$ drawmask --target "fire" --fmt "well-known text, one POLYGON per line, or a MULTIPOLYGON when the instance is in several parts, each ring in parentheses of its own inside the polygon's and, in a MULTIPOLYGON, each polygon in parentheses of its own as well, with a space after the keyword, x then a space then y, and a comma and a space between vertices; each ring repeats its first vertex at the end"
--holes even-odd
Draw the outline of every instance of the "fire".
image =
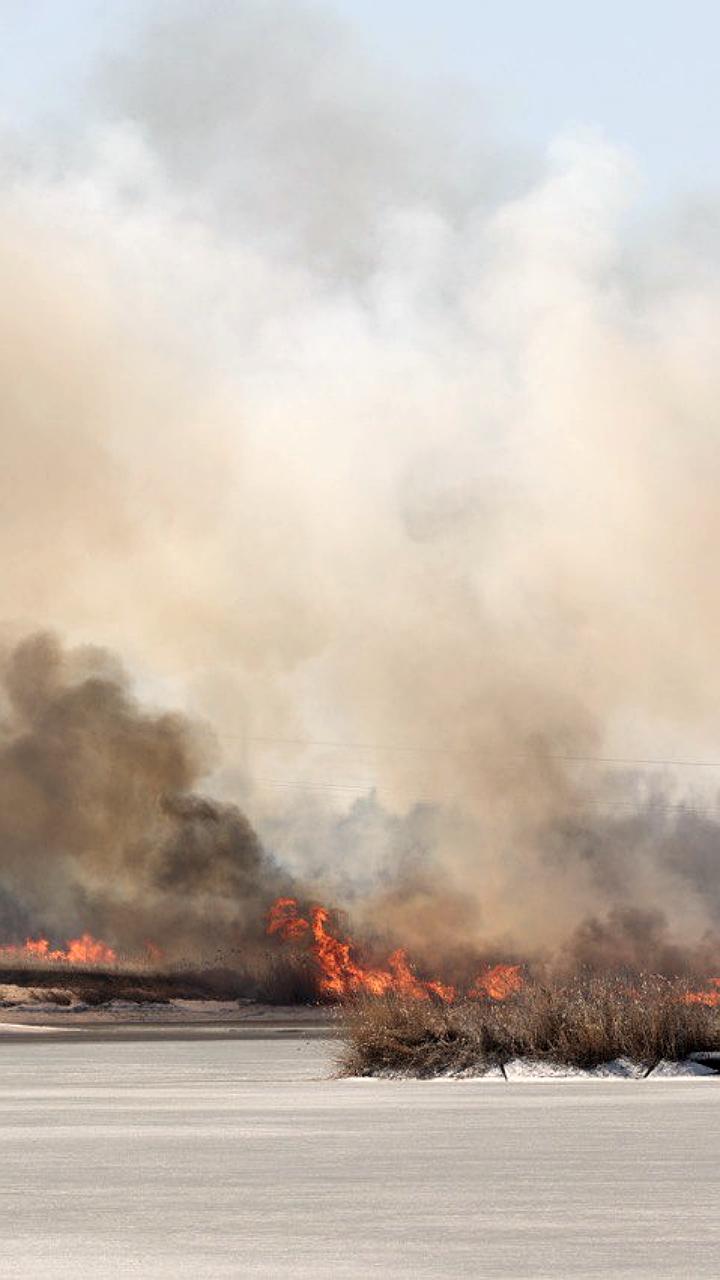
MULTIPOLYGON (((335 936, 330 927, 331 913, 326 907, 319 905, 312 907, 307 918, 300 914, 297 900, 290 897, 277 898, 268 911, 267 933, 286 941, 308 940, 311 952, 318 964, 318 988, 323 996, 338 999, 360 993, 379 996, 391 993, 419 1000, 428 1000, 434 997, 446 1003, 453 1003, 457 998, 457 988, 438 979, 421 979, 416 975, 404 948, 391 952, 384 967, 366 967, 360 964, 353 942, 335 936)), ((502 1000, 522 989, 523 983, 520 965, 498 965, 477 976, 468 994, 473 997, 502 1000)))
POLYGON ((716 1007, 720 1006, 720 978, 713 978, 709 980, 714 989, 710 990, 689 992, 685 994, 684 999, 685 1003, 692 1004, 692 1003, 704 1005, 708 1007, 716 1007))
POLYGON ((475 999, 488 997, 494 1000, 502 1000, 522 989, 523 981, 520 964, 498 964, 487 969, 477 977, 472 987, 468 992, 469 997, 475 999))
POLYGON ((81 938, 70 940, 67 944, 67 949, 64 956, 70 964, 83 964, 114 963, 116 959, 116 954, 114 950, 101 941, 94 939, 90 934, 84 933, 81 938))
POLYGON ((64 948, 52 949, 48 939, 43 937, 35 939, 27 938, 23 946, 3 945, 0 949, 1 953, 14 958, 42 960, 51 963, 62 963, 74 965, 93 964, 114 964, 117 959, 116 952, 106 944, 86 932, 81 937, 69 940, 64 948))
MULTIPOLYGON (((311 911, 312 950, 320 969, 319 987, 322 994, 339 998, 360 992, 378 996, 392 992, 412 998, 427 1000, 432 994, 449 1003, 456 998, 456 989, 436 981, 428 982, 415 977, 405 951, 399 948, 388 957, 387 968, 363 968, 353 956, 353 944, 336 938, 327 928, 331 913, 324 906, 314 906, 311 911)), ((285 936, 296 937, 305 931, 301 929, 297 932, 286 932, 285 936)))
POLYGON ((273 904, 268 912, 267 927, 266 931, 268 935, 277 934, 284 940, 294 939, 302 936, 309 928, 308 921, 298 915, 296 899, 288 897, 280 897, 273 904))
POLYGON ((312 952, 316 959, 320 970, 319 989, 322 994, 338 998, 363 991, 373 995, 382 995, 393 989, 396 981, 394 973, 399 972, 399 981, 412 980, 412 974, 402 972, 401 953, 397 953, 389 959, 394 971, 362 967, 353 959, 352 944, 334 937, 327 928, 330 913, 323 906, 314 906, 311 911, 312 952))

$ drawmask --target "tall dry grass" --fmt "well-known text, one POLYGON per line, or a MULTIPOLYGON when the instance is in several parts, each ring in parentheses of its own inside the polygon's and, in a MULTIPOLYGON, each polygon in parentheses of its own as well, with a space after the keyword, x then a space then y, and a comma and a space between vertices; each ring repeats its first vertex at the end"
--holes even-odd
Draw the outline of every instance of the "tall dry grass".
POLYGON ((686 983, 651 976, 629 983, 616 978, 593 976, 555 984, 530 983, 522 992, 503 1001, 465 1000, 453 1005, 390 996, 378 999, 358 998, 345 1009, 345 1048, 340 1069, 353 1076, 392 1073, 425 1077, 451 1072, 482 1071, 520 1057, 588 1069, 622 1057, 651 1067, 660 1060, 680 1061, 696 1050, 720 1050, 720 1009, 685 1002, 686 983))

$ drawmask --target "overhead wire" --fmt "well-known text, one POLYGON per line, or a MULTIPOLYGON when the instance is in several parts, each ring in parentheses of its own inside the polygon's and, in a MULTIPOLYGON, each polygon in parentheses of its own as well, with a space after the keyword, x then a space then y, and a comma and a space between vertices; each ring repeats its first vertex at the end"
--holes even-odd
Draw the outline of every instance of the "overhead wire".
MULTIPOLYGON (((451 756, 477 756, 477 753, 466 748, 455 748, 446 744, 438 747, 416 744, 379 744, 334 740, 302 738, 277 738, 268 736, 215 734, 219 741, 238 741, 248 744, 287 745, 363 750, 383 752, 402 752, 451 756)), ((684 759, 657 757, 609 756, 548 752, 538 753, 526 752, 503 756, 493 755, 493 762, 516 762, 522 760, 542 759, 568 763, 584 763, 620 766, 638 766, 692 768, 720 768, 720 760, 696 759, 684 759)))

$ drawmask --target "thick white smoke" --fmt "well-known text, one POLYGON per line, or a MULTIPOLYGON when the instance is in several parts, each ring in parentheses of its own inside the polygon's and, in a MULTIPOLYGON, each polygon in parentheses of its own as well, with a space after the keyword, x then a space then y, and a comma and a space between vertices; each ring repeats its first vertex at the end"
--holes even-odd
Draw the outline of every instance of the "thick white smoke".
POLYGON ((0 611, 10 637, 38 624, 119 650, 147 692, 212 720, 226 760, 213 785, 242 803, 280 858, 415 944, 510 937, 529 947, 560 944, 583 919, 627 906, 664 912, 681 941, 715 928, 720 910, 714 865, 720 844, 715 824, 689 810, 714 808, 714 792, 693 772, 619 771, 575 758, 712 754, 719 686, 720 598, 716 590, 719 364, 715 353, 720 293, 714 246, 693 241, 689 219, 671 229, 630 223, 635 178, 628 158, 593 136, 561 139, 532 163, 487 143, 482 128, 433 94, 386 82, 336 23, 301 4, 172 5, 139 43, 99 70, 95 113, 81 136, 48 149, 29 138, 8 148, 0 221, 0 400, 4 429, 0 611))

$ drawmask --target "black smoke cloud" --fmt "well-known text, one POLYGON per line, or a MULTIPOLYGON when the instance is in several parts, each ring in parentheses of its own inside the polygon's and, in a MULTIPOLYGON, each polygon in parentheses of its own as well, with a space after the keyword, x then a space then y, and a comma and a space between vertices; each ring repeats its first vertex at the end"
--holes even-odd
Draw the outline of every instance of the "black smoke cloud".
POLYGON ((171 955, 201 956, 260 936, 267 904, 290 883, 263 849, 245 814, 231 804, 220 804, 192 791, 211 761, 209 736, 183 716, 147 712, 134 700, 120 662, 106 651, 93 648, 66 649, 52 633, 31 635, 4 653, 1 670, 3 708, 0 753, 0 918, 5 942, 16 942, 29 933, 46 933, 56 943, 87 929, 129 955, 150 940, 171 955))

